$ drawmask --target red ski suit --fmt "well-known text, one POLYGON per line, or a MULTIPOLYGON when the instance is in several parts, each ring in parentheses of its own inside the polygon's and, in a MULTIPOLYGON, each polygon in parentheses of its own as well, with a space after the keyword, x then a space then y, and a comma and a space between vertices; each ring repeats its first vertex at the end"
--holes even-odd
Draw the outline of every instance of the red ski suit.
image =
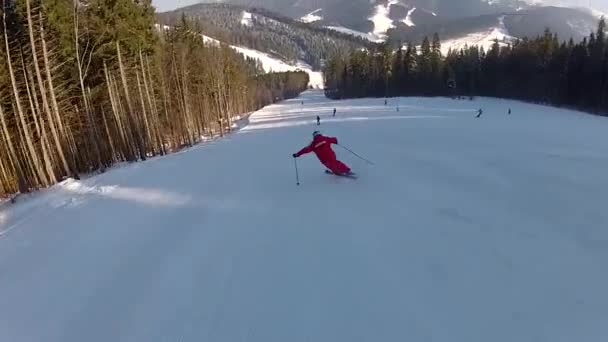
POLYGON ((296 157, 313 152, 314 152, 323 165, 325 165, 331 172, 338 174, 344 174, 350 172, 351 170, 347 165, 337 160, 335 152, 331 149, 331 144, 338 144, 337 138, 333 137, 328 137, 318 134, 313 139, 312 143, 296 153, 296 157))

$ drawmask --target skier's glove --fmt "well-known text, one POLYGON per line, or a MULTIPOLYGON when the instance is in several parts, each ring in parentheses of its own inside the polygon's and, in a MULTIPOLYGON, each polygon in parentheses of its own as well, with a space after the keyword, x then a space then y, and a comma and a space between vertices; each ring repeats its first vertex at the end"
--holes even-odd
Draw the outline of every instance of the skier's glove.
POLYGON ((293 154, 293 156, 292 154, 293 158, 297 158, 297 154, 293 154))

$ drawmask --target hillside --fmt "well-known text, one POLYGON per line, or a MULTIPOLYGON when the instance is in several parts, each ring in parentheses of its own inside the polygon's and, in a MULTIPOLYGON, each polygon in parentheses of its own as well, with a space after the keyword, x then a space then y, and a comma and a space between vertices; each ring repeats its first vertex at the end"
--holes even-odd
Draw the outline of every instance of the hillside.
POLYGON ((298 0, 277 1, 271 0, 226 0, 221 2, 268 9, 281 14, 318 27, 329 27, 374 41, 389 39, 395 43, 409 41, 420 43, 424 36, 431 36, 438 31, 442 38, 463 40, 499 29, 499 18, 507 16, 502 24, 509 34, 519 38, 540 35, 547 26, 565 40, 572 38, 576 41, 583 39, 596 27, 600 12, 588 8, 572 7, 552 7, 540 2, 537 6, 532 1, 508 0, 379 0, 374 1, 362 0, 298 0))
POLYGON ((220 4, 201 4, 183 8, 175 11, 158 14, 159 21, 170 26, 180 21, 183 14, 195 22, 197 28, 209 36, 229 44, 253 49, 276 56, 290 63, 296 63, 301 60, 312 66, 316 70, 320 70, 324 60, 337 53, 341 53, 355 49, 370 46, 370 42, 364 39, 347 34, 340 33, 324 28, 316 28, 289 18, 278 15, 267 10, 220 4))

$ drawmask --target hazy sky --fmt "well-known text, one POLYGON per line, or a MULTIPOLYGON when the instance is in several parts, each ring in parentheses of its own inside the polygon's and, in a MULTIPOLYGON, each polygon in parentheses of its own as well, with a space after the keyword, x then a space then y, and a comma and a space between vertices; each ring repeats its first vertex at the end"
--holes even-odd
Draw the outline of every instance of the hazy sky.
POLYGON ((159 12, 171 10, 182 7, 194 4, 199 2, 199 0, 153 0, 152 2, 159 12))
POLYGON ((590 7, 604 12, 608 12, 608 0, 533 0, 527 2, 541 3, 545 4, 563 6, 567 6, 590 7))
MULTIPOLYGON (((528 0, 528 2, 540 3, 553 5, 568 6, 577 6, 586 7, 590 6, 598 10, 608 13, 608 0, 528 0)), ((158 11, 165 11, 174 9, 197 3, 200 0, 153 0, 153 3, 156 7, 158 11)), ((459 0, 452 0, 457 1, 459 0)))

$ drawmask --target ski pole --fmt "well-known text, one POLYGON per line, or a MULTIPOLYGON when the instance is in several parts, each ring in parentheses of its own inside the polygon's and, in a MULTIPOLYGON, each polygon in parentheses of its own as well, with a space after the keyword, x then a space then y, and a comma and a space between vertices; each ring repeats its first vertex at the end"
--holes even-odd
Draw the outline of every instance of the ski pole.
POLYGON ((297 158, 294 157, 294 163, 296 175, 297 186, 301 185, 300 184, 299 179, 299 175, 297 163, 297 158))
POLYGON ((374 163, 367 159, 362 157, 353 151, 346 147, 342 145, 338 144, 337 145, 341 147, 347 151, 351 153, 360 159, 366 162, 371 165, 375 165, 374 163))

